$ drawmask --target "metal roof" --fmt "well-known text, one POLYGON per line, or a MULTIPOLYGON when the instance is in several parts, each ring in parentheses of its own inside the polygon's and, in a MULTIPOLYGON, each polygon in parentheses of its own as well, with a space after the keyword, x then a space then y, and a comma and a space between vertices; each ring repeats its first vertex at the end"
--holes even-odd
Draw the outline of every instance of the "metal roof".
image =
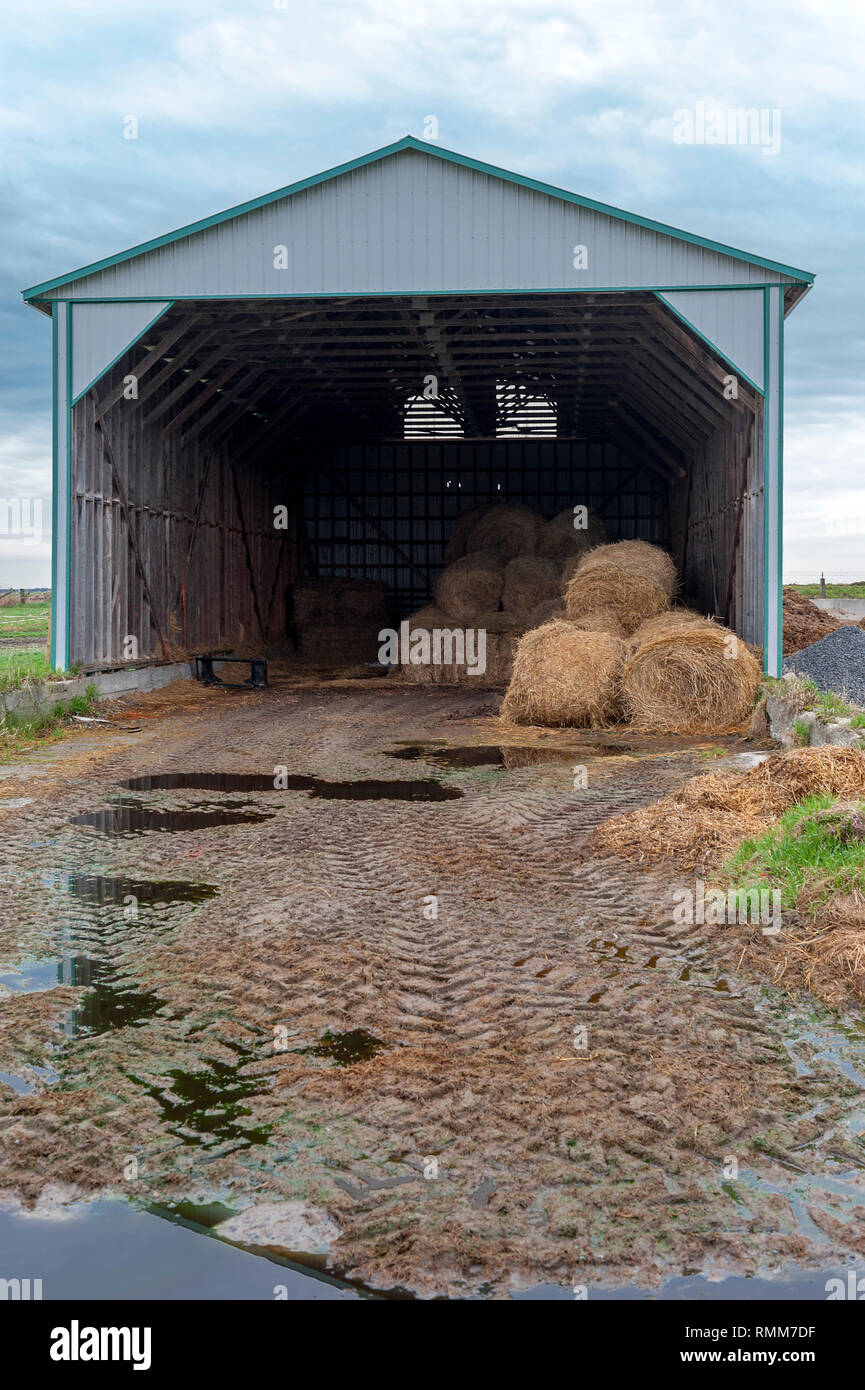
POLYGON ((391 145, 22 291, 26 301, 68 297, 78 299, 248 297, 285 294, 510 292, 522 290, 740 288, 785 281, 798 297, 813 282, 813 273, 760 257, 407 136, 391 145), (568 280, 572 241, 589 238, 594 254, 590 274, 568 280), (271 265, 274 235, 294 256, 288 281, 271 265), (401 251, 396 258, 380 253, 388 240, 401 251), (576 221, 566 216, 568 207, 577 211, 576 221), (324 225, 333 235, 322 241, 324 225))

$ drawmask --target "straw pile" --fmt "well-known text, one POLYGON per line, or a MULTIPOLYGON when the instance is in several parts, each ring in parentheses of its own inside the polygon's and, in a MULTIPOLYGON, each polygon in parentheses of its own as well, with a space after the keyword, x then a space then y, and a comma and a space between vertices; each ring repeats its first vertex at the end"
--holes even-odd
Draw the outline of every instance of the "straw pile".
POLYGON ((506 562, 519 555, 526 555, 534 553, 539 532, 544 524, 541 515, 527 506, 520 505, 498 504, 486 510, 470 531, 465 543, 466 553, 494 551, 506 562))
POLYGON ((567 621, 555 620, 525 634, 520 641, 515 656, 513 674, 501 711, 502 717, 515 723, 552 726, 603 727, 614 718, 626 649, 621 641, 606 633, 580 631, 567 621))
POLYGON ((602 521, 590 511, 587 515, 587 524, 585 528, 574 527, 575 515, 573 509, 565 509, 540 529, 537 544, 537 554, 560 565, 572 558, 578 558, 591 549, 604 543, 606 539, 606 531, 602 521))
POLYGON ((568 585, 565 598, 568 617, 574 621, 593 609, 613 607, 627 632, 631 633, 645 620, 667 609, 675 594, 678 580, 674 561, 664 550, 643 541, 633 540, 596 547, 581 559, 568 585))
POLYGON ((561 601, 560 577, 557 567, 551 560, 529 555, 518 555, 506 565, 502 595, 502 607, 507 612, 525 617, 530 612, 544 602, 561 601))
POLYGON ((608 819, 592 833, 587 844, 593 851, 612 852, 635 860, 670 858, 689 871, 726 859, 742 841, 758 835, 791 805, 819 792, 850 798, 865 797, 865 753, 856 749, 819 746, 773 754, 756 767, 742 773, 716 772, 692 779, 680 790, 634 812, 608 819))
POLYGON ((725 732, 741 726, 752 714, 761 671, 749 648, 729 630, 706 619, 692 616, 688 621, 679 614, 663 614, 641 626, 639 641, 626 664, 622 681, 622 699, 627 719, 638 729, 676 733, 725 732))
POLYGON ((495 551, 474 551, 462 557, 446 568, 440 576, 435 589, 435 603, 453 618, 470 624, 481 614, 498 608, 504 583, 504 564, 495 551))
POLYGON ((299 650, 303 657, 322 665, 359 663, 375 661, 378 648, 378 633, 386 624, 385 596, 387 586, 381 581, 329 577, 301 579, 292 588, 292 618, 297 630, 299 650))

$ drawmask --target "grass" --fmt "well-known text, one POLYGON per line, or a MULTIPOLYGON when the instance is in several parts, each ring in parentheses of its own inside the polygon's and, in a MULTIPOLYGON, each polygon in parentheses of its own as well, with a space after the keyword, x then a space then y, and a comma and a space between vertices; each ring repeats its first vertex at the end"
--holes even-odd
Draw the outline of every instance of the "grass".
MULTIPOLYGON (((724 880, 744 892, 777 888, 781 890, 783 908, 795 908, 805 884, 820 881, 819 901, 865 887, 865 841, 852 838, 845 842, 839 831, 839 824, 820 816, 836 804, 837 798, 823 793, 809 798, 790 808, 777 823, 759 837, 745 841, 722 868, 724 880)), ((865 816, 865 804, 860 808, 865 816)))
POLYGON ((807 746, 810 742, 810 726, 807 721, 802 718, 798 718, 793 723, 792 730, 798 746, 807 746))
MULTIPOLYGON (((865 580, 851 583, 831 583, 827 581, 825 587, 825 596, 829 598, 865 598, 865 580)), ((790 584, 784 586, 793 589, 808 598, 821 597, 819 582, 807 584, 790 584)))
POLYGON ((50 669, 45 654, 46 643, 48 638, 51 606, 49 602, 41 602, 0 609, 0 689, 10 689, 59 675, 50 669))
POLYGON ((71 716, 76 714, 87 715, 97 706, 98 692, 95 684, 90 683, 83 694, 77 695, 66 701, 57 701, 51 713, 33 714, 18 716, 7 712, 0 720, 0 762, 7 762, 45 742, 56 741, 62 737, 71 716))

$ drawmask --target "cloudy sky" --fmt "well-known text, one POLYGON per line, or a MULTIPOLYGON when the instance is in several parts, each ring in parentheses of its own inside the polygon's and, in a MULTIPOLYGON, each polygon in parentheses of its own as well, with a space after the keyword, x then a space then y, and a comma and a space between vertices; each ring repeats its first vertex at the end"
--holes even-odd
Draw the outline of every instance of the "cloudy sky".
MULTIPOLYGON (((818 274, 816 284, 786 324, 786 578, 865 578, 865 451, 863 243, 865 220, 865 7, 860 0, 730 0, 724 5, 696 0, 447 0, 411 6, 379 0, 32 0, 26 5, 2 5, 0 120, 3 177, 0 318, 0 496, 42 500, 46 526, 50 518, 50 322, 20 302, 21 289, 410 134, 423 135, 425 117, 435 115, 441 145, 818 274), (674 113, 702 102, 711 109, 749 107, 778 113, 781 147, 676 143, 674 113), (139 139, 123 139, 124 119, 137 116, 139 139)), ((50 574, 48 539, 0 538, 0 586, 45 584, 50 574)))

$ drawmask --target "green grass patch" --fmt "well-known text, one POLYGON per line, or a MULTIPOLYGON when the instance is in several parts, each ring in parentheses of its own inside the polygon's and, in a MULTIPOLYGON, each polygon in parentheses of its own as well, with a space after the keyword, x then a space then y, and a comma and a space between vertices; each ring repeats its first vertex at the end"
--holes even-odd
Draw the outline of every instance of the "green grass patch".
MULTIPOLYGON (((838 824, 821 818, 819 813, 828 811, 838 802, 836 797, 823 794, 813 796, 790 808, 777 823, 759 837, 745 841, 721 870, 724 880, 741 892, 780 888, 783 908, 796 908, 804 884, 820 883, 819 900, 865 887, 865 841, 843 839, 838 824)), ((865 816, 865 803, 859 808, 865 816)))
MULTIPOLYGON (((851 583, 831 583, 827 581, 825 585, 825 597, 832 598, 865 598, 865 580, 851 583)), ((790 584, 783 587, 793 589, 808 598, 821 597, 820 584, 816 582, 808 584, 790 584)))
POLYGON ((50 670, 45 654, 49 631, 51 606, 48 601, 0 609, 0 689, 13 689, 25 684, 44 680, 59 673, 50 670))

